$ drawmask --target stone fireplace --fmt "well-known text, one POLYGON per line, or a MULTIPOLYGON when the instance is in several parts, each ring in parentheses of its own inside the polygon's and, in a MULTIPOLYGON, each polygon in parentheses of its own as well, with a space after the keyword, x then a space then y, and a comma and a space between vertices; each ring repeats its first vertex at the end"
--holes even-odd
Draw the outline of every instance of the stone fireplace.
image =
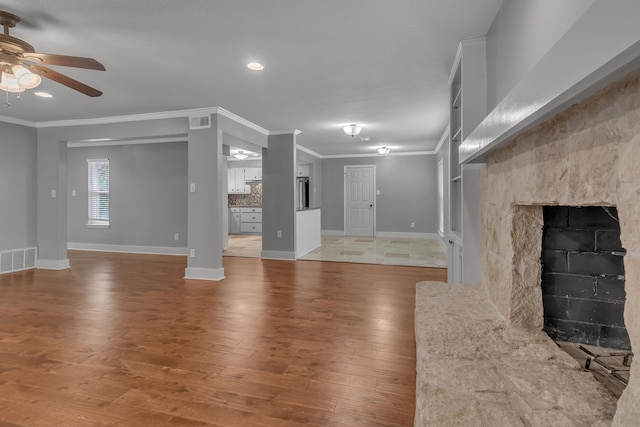
MULTIPOLYGON (((528 131, 501 148, 489 154, 487 166, 482 173, 482 242, 483 284, 492 302, 513 326, 542 330, 544 324, 541 280, 542 272, 541 262, 543 226, 543 206, 584 206, 616 208, 619 219, 621 244, 626 250, 623 263, 625 283, 624 319, 632 351, 640 348, 640 74, 636 71, 533 129, 528 131)), ((630 383, 619 400, 614 425, 633 425, 640 417, 640 362, 631 365, 630 383)))

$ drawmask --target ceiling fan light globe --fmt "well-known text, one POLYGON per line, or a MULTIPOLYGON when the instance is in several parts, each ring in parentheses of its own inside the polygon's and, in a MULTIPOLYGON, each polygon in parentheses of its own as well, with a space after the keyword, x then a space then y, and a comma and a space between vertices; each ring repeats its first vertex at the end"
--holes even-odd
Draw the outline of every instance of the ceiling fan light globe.
POLYGON ((12 69, 14 74, 20 87, 26 89, 32 89, 40 85, 42 78, 38 75, 33 73, 26 68, 20 65, 16 65, 12 67, 12 69))
POLYGON ((390 151, 391 150, 387 147, 381 147, 376 150, 380 155, 385 155, 389 153, 390 151))
POLYGON ((19 93, 24 91, 25 89, 19 85, 18 80, 14 74, 9 74, 3 71, 2 76, 2 80, 0 84, 0 89, 5 90, 3 91, 14 93, 19 93))

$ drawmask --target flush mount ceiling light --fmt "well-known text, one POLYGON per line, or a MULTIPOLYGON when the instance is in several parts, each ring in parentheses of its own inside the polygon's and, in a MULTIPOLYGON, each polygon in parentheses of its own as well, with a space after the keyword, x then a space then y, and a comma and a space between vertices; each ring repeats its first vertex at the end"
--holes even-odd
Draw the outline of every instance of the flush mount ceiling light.
POLYGON ((356 124, 351 124, 346 126, 343 129, 346 134, 352 137, 353 137, 359 134, 363 127, 356 124))
POLYGON ((260 71, 264 69, 264 65, 260 63, 254 62, 252 62, 247 64, 247 68, 254 71, 260 71))
POLYGON ((35 95, 39 97, 46 98, 53 98, 53 95, 49 93, 45 92, 43 92, 37 91, 39 92, 34 92, 34 96, 35 95))
POLYGON ((385 155, 389 153, 390 152, 390 148, 386 147, 381 147, 376 150, 380 155, 385 155))
POLYGON ((247 158, 249 156, 242 151, 240 151, 232 156, 239 160, 243 160, 247 158))

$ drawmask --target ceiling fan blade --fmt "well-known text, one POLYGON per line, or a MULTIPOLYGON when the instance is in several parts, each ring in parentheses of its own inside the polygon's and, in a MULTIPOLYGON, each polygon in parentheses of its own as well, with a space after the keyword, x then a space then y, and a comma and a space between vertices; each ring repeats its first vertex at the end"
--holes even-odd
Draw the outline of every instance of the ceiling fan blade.
POLYGON ((104 71, 105 69, 104 65, 92 58, 61 55, 41 53, 24 53, 23 55, 24 59, 36 63, 40 63, 50 65, 55 65, 104 71))
POLYGON ((50 69, 42 66, 22 64, 34 73, 44 77, 48 78, 68 87, 92 97, 97 97, 102 95, 102 92, 67 76, 50 69))

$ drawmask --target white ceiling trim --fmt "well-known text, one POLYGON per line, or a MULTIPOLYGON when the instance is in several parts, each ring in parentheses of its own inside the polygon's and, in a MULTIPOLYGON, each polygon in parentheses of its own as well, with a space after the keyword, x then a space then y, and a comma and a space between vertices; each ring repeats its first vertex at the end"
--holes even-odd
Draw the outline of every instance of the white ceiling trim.
POLYGON ((350 158, 373 157, 389 157, 404 156, 427 155, 435 155, 438 153, 435 151, 420 151, 418 152, 391 152, 388 154, 383 156, 377 153, 357 154, 333 155, 327 155, 321 156, 322 159, 337 158, 350 158))
POLYGON ((121 140, 101 141, 96 141, 92 142, 88 141, 67 141, 67 148, 86 147, 111 146, 126 145, 148 144, 155 143, 184 142, 188 141, 187 135, 182 136, 170 137, 162 137, 142 139, 121 140))
POLYGON ((0 116, 0 121, 19 125, 29 127, 37 127, 37 123, 20 119, 10 117, 6 116, 0 116))
POLYGON ((292 129, 294 130, 288 130, 272 131, 268 132, 268 135, 276 135, 293 134, 297 136, 298 135, 302 133, 303 132, 297 129, 292 129))
MULTIPOLYGON (((202 108, 149 113, 120 116, 105 117, 88 119, 79 119, 39 122, 34 123, 22 121, 18 124, 40 128, 93 125, 118 123, 138 121, 167 119, 176 118, 185 118, 213 114, 219 114, 260 133, 265 135, 269 135, 269 131, 221 107, 208 107, 202 108)), ((0 116, 0 120, 6 121, 17 120, 0 116)))
POLYGON ((439 152, 444 143, 447 139, 449 137, 450 133, 449 127, 447 127, 443 133, 439 142, 437 146, 434 151, 437 153, 438 152, 439 152))
POLYGON ((270 133, 268 130, 227 110, 221 107, 215 107, 217 113, 234 121, 245 126, 254 130, 264 135, 269 135, 270 133))
POLYGON ((299 149, 299 150, 314 156, 321 159, 324 157, 322 155, 314 151, 302 146, 298 144, 296 144, 296 148, 299 149))

